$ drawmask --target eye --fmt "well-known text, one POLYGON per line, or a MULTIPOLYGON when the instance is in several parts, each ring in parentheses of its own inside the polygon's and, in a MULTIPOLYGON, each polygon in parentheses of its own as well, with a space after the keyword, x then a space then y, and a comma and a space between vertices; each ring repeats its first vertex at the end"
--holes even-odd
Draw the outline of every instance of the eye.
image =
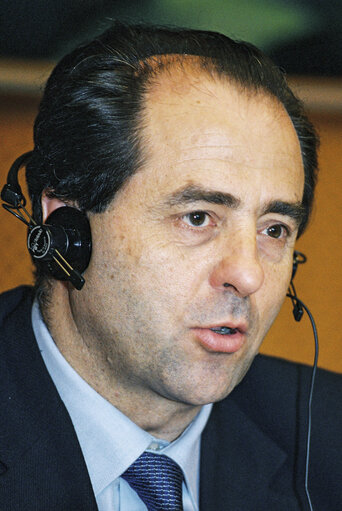
POLYGON ((275 224, 265 229, 264 232, 270 237, 277 239, 281 238, 286 237, 289 235, 289 231, 287 227, 281 224, 275 224))
POLYGON ((209 214, 203 211, 195 211, 182 216, 182 220, 187 224, 192 227, 206 227, 210 225, 211 220, 209 214))

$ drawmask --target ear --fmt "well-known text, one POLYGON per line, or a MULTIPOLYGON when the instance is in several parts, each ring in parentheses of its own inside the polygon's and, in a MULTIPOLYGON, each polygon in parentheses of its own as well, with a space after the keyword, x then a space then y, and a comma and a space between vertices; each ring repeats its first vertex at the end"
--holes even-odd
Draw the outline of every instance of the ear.
POLYGON ((45 223, 49 215, 55 210, 61 207, 67 206, 67 204, 61 200, 57 198, 53 197, 49 197, 48 192, 47 190, 43 190, 41 201, 42 209, 43 223, 45 223))

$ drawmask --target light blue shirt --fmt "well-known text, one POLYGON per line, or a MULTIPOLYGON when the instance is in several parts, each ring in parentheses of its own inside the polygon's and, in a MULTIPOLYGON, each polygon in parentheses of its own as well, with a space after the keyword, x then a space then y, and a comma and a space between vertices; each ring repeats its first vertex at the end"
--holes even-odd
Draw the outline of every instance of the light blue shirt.
POLYGON ((183 503, 184 511, 199 511, 199 486, 200 444, 201 434, 209 417, 212 405, 205 405, 180 437, 171 443, 157 439, 139 427, 87 384, 65 359, 59 351, 42 319, 37 301, 32 308, 32 324, 39 348, 48 371, 68 411, 74 426, 88 470, 99 511, 147 511, 146 507, 136 493, 120 475, 146 450, 168 455, 182 468, 184 476, 183 489, 183 503))

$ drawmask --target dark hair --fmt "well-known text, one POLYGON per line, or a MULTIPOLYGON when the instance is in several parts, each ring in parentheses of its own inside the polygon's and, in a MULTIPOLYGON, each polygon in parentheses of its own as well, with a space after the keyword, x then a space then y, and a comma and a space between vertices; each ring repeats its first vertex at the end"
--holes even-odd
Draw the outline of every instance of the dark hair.
POLYGON ((31 160, 27 167, 27 179, 35 219, 41 222, 41 209, 40 202, 42 191, 47 188, 53 196, 66 200, 74 201, 84 211, 101 212, 106 208, 122 185, 141 165, 143 156, 140 139, 141 114, 149 84, 163 66, 160 61, 159 67, 151 63, 151 56, 180 55, 179 60, 185 59, 184 55, 199 56, 200 68, 219 77, 228 77, 246 90, 263 91, 277 98, 283 105, 291 118, 300 142, 305 173, 305 185, 302 203, 306 215, 298 232, 303 233, 311 212, 317 169, 317 139, 314 129, 304 113, 301 102, 291 92, 281 71, 261 52, 251 44, 235 41, 221 34, 206 31, 164 28, 141 25, 129 26, 114 22, 112 27, 93 41, 75 50, 61 60, 52 73, 48 81, 35 124, 34 135, 35 146, 31 160))

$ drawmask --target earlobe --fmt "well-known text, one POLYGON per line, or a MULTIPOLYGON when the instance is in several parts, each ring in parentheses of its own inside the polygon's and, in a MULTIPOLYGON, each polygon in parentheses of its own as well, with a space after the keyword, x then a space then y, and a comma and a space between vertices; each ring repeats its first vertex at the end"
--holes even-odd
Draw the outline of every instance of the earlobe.
POLYGON ((67 204, 61 200, 55 197, 49 197, 48 193, 45 189, 42 194, 41 201, 43 219, 43 223, 45 223, 47 218, 52 212, 61 207, 67 206, 69 204, 67 204))

